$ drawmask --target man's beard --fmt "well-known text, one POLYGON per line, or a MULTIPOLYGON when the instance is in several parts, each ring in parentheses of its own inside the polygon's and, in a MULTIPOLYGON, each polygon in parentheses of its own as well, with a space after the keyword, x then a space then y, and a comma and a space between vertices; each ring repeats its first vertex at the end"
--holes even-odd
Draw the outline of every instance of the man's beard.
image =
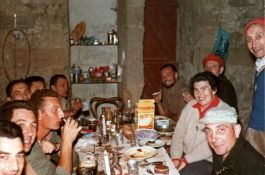
POLYGON ((170 85, 165 85, 165 83, 163 83, 163 87, 167 88, 168 89, 172 87, 173 87, 176 82, 176 80, 170 85))

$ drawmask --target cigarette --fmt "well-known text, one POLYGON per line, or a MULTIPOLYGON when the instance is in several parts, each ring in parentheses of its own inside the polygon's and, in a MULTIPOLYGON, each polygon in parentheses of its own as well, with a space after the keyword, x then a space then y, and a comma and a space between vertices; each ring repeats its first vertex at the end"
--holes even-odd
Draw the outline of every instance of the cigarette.
POLYGON ((159 94, 161 92, 156 92, 152 94, 154 96, 159 94))
POLYGON ((63 118, 62 119, 60 126, 64 126, 66 122, 66 120, 67 119, 63 118))

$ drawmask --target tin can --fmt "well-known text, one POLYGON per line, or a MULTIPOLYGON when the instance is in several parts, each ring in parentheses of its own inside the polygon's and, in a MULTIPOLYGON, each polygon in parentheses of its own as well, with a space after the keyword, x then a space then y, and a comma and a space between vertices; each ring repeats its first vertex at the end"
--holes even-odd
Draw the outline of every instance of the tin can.
POLYGON ((113 44, 118 44, 118 37, 116 33, 114 34, 113 35, 113 44))
POLYGON ((88 72, 88 77, 91 81, 92 80, 94 79, 94 72, 95 74, 94 69, 93 67, 89 67, 88 72))
POLYGON ((111 31, 107 33, 107 38, 108 44, 113 44, 114 42, 113 32, 111 31))
POLYGON ((70 45, 75 45, 75 40, 73 35, 71 33, 70 38, 70 45))
POLYGON ((104 79, 105 78, 110 77, 110 72, 108 71, 104 71, 103 74, 104 79))

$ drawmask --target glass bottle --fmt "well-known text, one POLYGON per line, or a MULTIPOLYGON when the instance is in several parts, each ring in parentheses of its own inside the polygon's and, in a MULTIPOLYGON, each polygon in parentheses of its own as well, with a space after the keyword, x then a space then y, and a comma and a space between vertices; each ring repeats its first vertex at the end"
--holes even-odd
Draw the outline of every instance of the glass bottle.
POLYGON ((106 107, 105 113, 106 125, 107 132, 110 133, 112 122, 112 116, 113 114, 110 107, 106 107))
POLYGON ((131 123, 135 122, 133 120, 133 116, 132 109, 131 100, 128 100, 127 103, 124 113, 126 120, 127 120, 131 123))
POLYGON ((101 115, 99 117, 100 126, 101 132, 103 136, 106 135, 105 131, 106 133, 106 128, 105 113, 105 107, 103 107, 101 108, 102 112, 101 115))
POLYGON ((119 159, 117 155, 115 154, 114 154, 112 167, 111 168, 111 175, 122 175, 122 168, 119 163, 119 159))
POLYGON ((129 159, 128 164, 129 175, 139 175, 138 170, 138 166, 137 161, 133 159, 129 159))
POLYGON ((106 117, 104 116, 105 114, 106 107, 102 107, 101 110, 101 115, 99 116, 99 120, 102 121, 102 118, 103 116, 106 117))
POLYGON ((114 110, 112 117, 111 132, 114 133, 118 130, 115 128, 117 128, 117 124, 118 112, 117 110, 114 110))
POLYGON ((120 133, 121 125, 123 120, 122 119, 122 115, 120 112, 117 117, 116 129, 118 133, 119 131, 120 133))
POLYGON ((70 45, 75 45, 75 41, 73 33, 72 35, 71 33, 70 37, 69 41, 70 39, 70 45))
POLYGON ((79 68, 80 72, 79 70, 79 82, 83 82, 84 81, 84 77, 83 72, 81 68, 79 68))

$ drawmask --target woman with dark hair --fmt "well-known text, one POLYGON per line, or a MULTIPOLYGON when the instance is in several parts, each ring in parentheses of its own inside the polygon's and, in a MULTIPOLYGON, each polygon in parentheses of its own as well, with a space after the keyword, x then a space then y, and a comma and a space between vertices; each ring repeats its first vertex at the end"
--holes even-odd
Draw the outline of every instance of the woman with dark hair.
POLYGON ((217 77, 210 72, 201 72, 192 77, 190 83, 190 88, 191 92, 195 98, 188 103, 183 109, 179 120, 176 126, 172 140, 170 152, 172 160, 179 171, 181 175, 204 175, 211 174, 212 166, 211 160, 212 156, 212 153, 207 141, 204 131, 199 127, 199 120, 204 117, 205 112, 209 109, 214 107, 225 106, 229 106, 217 96, 218 84, 217 77))

